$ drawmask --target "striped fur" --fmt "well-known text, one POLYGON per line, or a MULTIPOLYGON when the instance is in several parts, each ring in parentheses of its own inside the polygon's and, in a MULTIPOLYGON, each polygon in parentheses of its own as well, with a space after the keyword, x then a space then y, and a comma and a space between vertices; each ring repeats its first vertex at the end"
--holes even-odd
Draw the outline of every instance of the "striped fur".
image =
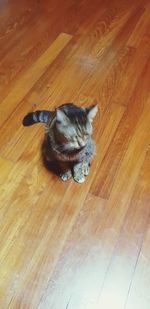
POLYGON ((57 161, 62 170, 61 175, 62 180, 66 180, 73 176, 74 180, 79 183, 85 182, 84 181, 89 172, 89 165, 92 158, 95 152, 95 144, 92 138, 92 121, 96 114, 97 110, 97 106, 91 106, 87 108, 78 107, 71 103, 70 103, 59 106, 55 111, 36 111, 28 114, 24 117, 23 122, 23 126, 29 126, 33 124, 41 122, 46 124, 45 129, 45 140, 44 144, 43 153, 47 161, 57 161))
POLYGON ((24 118, 23 120, 23 124, 24 126, 28 126, 32 125, 36 123, 45 123, 45 124, 47 123, 49 118, 51 114, 51 112, 46 110, 39 110, 37 111, 28 113, 24 118))

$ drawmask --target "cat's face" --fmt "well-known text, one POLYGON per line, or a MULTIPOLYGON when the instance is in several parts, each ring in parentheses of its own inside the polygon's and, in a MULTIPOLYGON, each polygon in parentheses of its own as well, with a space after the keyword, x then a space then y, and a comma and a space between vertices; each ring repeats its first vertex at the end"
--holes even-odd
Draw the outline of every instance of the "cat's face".
POLYGON ((97 112, 97 106, 92 106, 90 107, 85 109, 77 108, 74 110, 69 110, 57 109, 56 114, 56 138, 60 147, 61 151, 71 151, 81 149, 86 146, 87 141, 92 134, 92 121, 95 116, 97 112))

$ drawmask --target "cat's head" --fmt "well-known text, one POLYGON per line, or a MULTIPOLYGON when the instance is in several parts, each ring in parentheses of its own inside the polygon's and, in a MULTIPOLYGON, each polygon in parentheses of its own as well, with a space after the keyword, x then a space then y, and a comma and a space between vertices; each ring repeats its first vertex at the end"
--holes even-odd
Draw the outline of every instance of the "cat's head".
POLYGON ((92 134, 92 122, 98 110, 97 106, 95 105, 85 108, 81 108, 76 106, 72 104, 66 104, 56 109, 56 139, 62 151, 69 151, 81 149, 86 146, 86 144, 89 138, 92 134))

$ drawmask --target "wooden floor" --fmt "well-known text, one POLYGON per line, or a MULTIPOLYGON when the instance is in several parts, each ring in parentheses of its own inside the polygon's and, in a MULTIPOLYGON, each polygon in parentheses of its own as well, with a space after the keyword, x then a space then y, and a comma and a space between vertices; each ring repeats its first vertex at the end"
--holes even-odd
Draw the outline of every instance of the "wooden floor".
POLYGON ((91 0, 67 0, 63 1, 51 0, 0 0, 0 164, 0 309, 10 308, 53 309, 150 309, 150 304, 150 4, 148 0, 91 0), (94 134, 97 146, 97 153, 91 167, 91 173, 82 186, 71 181, 64 183, 44 167, 41 157, 41 146, 45 130, 42 125, 24 128, 21 123, 22 119, 27 112, 37 109, 51 109, 63 103, 71 101, 84 106, 95 103, 99 104, 99 113, 94 122, 94 134))

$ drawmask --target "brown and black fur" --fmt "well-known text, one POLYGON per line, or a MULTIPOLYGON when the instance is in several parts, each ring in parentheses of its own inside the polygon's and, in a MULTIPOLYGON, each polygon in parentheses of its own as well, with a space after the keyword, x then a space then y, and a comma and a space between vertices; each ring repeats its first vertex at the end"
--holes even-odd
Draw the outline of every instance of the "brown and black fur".
POLYGON ((23 125, 27 126, 31 125, 35 123, 42 122, 46 124, 45 129, 44 154, 46 160, 51 162, 56 161, 59 165, 61 169, 61 174, 60 172, 61 179, 65 181, 73 176, 74 180, 79 183, 84 182, 86 176, 88 175, 90 162, 95 152, 95 144, 92 138, 92 121, 95 116, 97 112, 97 106, 94 105, 86 108, 77 107, 77 106, 71 103, 70 103, 59 106, 55 111, 38 111, 27 114, 23 120, 23 125))

